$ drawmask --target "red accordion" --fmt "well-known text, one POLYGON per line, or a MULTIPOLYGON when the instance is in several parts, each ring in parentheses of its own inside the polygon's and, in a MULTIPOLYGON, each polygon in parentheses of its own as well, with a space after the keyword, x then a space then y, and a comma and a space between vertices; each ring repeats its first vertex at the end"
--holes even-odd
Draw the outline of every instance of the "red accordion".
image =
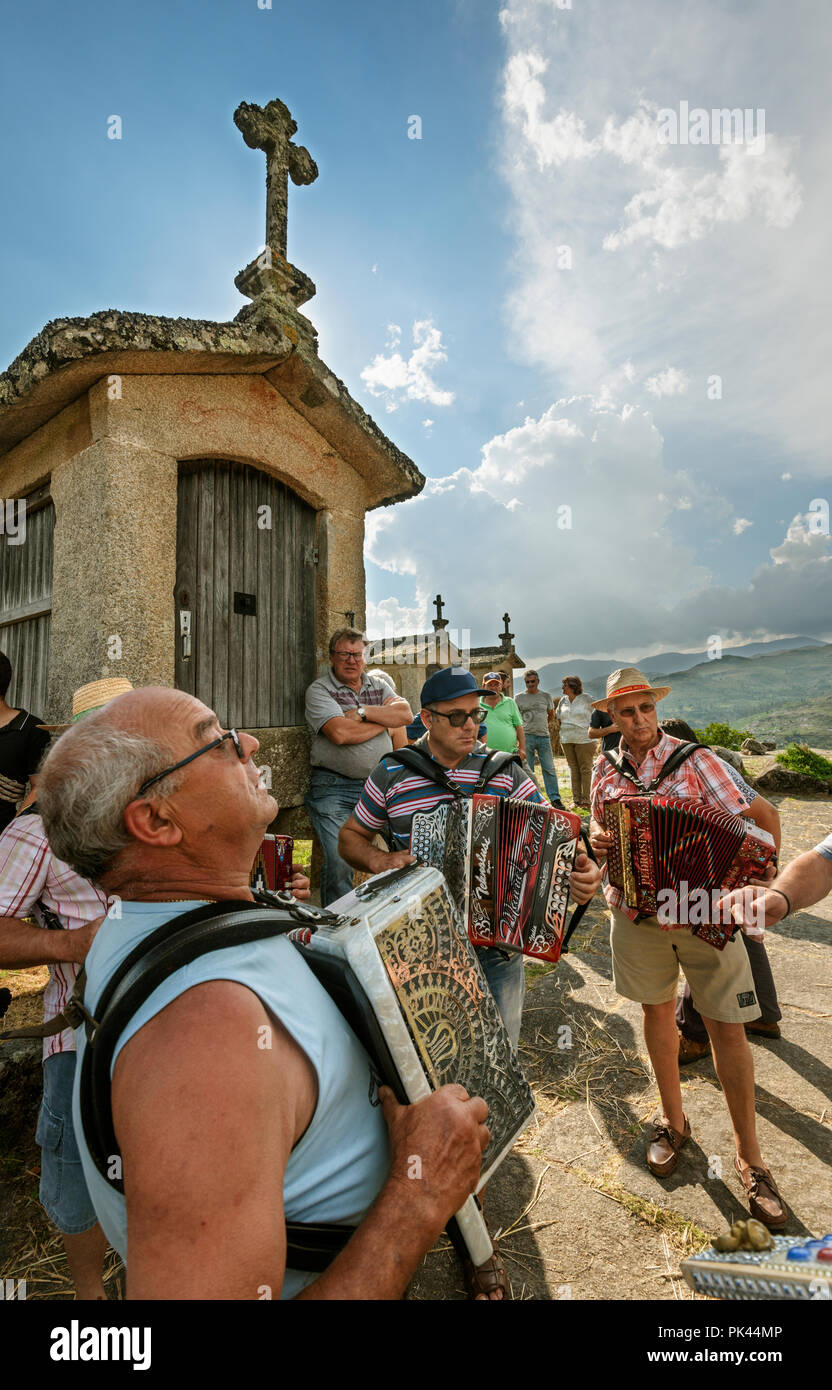
POLYGON ((473 944, 520 952, 540 960, 557 961, 561 952, 569 897, 569 879, 574 864, 581 824, 579 817, 546 805, 515 799, 476 794, 427 813, 416 813, 412 823, 410 850, 421 862, 436 864, 443 872, 473 944))
POLYGON ((267 834, 264 838, 254 863, 251 880, 251 887, 264 891, 276 892, 287 888, 292 878, 292 864, 294 841, 292 836, 267 834))
POLYGON ((721 950, 734 932, 733 922, 711 922, 713 899, 763 875, 776 847, 769 833, 746 822, 742 817, 694 802, 665 797, 627 796, 604 804, 604 828, 614 838, 606 859, 610 883, 624 893, 626 905, 646 916, 657 915, 665 927, 690 925, 693 932, 721 950))

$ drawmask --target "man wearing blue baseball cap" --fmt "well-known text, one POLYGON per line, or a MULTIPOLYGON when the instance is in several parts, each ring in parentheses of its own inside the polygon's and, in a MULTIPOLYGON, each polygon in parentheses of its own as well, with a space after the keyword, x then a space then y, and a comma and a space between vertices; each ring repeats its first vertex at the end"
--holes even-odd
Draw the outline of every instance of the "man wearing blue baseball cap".
MULTIPOLYGON (((415 862, 409 850, 412 819, 416 811, 432 811, 437 805, 453 800, 453 792, 409 768, 394 753, 385 755, 367 779, 356 806, 340 831, 339 854, 351 866, 373 873, 415 862), (371 841, 379 834, 389 843, 389 851, 379 850, 371 841)), ((422 687, 420 714, 427 731, 412 747, 431 759, 460 789, 471 791, 476 784, 490 750, 477 740, 480 721, 480 690, 474 677, 464 666, 443 668, 431 675, 422 687)), ((519 1039, 525 984, 521 955, 492 948, 477 948, 482 967, 515 1048, 519 1039)), ((487 783, 487 794, 502 797, 510 796, 540 803, 543 798, 518 759, 505 764, 487 783)), ((571 883, 572 896, 579 902, 588 901, 600 883, 600 872, 585 855, 579 855, 571 883)))

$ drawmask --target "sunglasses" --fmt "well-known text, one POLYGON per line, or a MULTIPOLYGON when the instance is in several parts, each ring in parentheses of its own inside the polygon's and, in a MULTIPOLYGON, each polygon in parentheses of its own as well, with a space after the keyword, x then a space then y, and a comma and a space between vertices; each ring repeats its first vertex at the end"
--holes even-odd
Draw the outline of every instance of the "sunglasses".
POLYGON ((430 713, 447 719, 453 728, 462 728, 469 719, 477 729, 482 721, 482 715, 479 708, 471 711, 466 711, 459 709, 446 713, 428 706, 430 713))
POLYGON ((231 729, 187 757, 172 765, 142 784, 137 793, 135 799, 141 798, 149 788, 202 755, 218 747, 227 740, 232 740, 238 758, 245 762, 246 754, 241 744, 237 730, 231 729))

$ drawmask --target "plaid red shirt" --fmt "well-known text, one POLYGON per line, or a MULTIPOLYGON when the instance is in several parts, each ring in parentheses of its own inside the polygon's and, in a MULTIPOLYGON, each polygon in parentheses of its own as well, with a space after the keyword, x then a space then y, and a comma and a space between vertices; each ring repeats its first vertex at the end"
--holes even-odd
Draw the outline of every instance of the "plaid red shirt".
MULTIPOLYGON (((38 903, 42 903, 57 916, 65 929, 76 929, 102 916, 107 910, 107 897, 51 853, 39 814, 32 813, 16 817, 0 836, 0 918, 31 916, 44 928, 46 923, 38 903)), ((49 979, 44 995, 44 1021, 48 1022, 63 1010, 72 992, 80 967, 70 962, 49 963, 49 979)), ((60 1033, 44 1039, 43 1059, 58 1052, 74 1051, 73 1031, 67 1028, 60 1033)))
MULTIPOLYGON (((699 749, 658 785, 656 795, 694 801, 737 815, 745 815, 754 795, 750 788, 743 793, 734 781, 726 763, 710 750, 699 749)), ((591 809, 593 819, 603 828, 603 806, 605 802, 636 794, 637 789, 608 763, 602 754, 596 762, 591 783, 591 809)), ((641 765, 637 767, 622 737, 620 748, 635 773, 646 786, 650 784, 670 755, 684 741, 662 733, 657 744, 649 750, 641 765)), ((632 921, 638 917, 638 910, 626 906, 623 892, 610 884, 606 864, 603 870, 602 887, 608 905, 622 910, 632 921)))

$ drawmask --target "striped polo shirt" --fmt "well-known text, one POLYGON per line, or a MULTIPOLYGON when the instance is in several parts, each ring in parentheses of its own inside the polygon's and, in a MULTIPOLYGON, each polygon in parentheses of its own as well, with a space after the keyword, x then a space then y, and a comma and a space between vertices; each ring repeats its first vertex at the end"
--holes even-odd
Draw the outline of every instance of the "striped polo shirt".
MULTIPOLYGON (((453 794, 422 775, 406 768, 392 752, 383 758, 367 779, 353 814, 365 828, 384 837, 391 849, 408 849, 413 815, 418 812, 430 812, 440 804, 454 800, 453 794)), ((535 783, 517 763, 510 763, 489 782, 485 790, 489 796, 512 797, 540 803, 542 798, 535 783)), ((456 768, 442 768, 451 782, 470 790, 474 787, 490 750, 482 744, 477 744, 472 752, 456 768)), ((425 737, 413 746, 431 757, 425 737)))

